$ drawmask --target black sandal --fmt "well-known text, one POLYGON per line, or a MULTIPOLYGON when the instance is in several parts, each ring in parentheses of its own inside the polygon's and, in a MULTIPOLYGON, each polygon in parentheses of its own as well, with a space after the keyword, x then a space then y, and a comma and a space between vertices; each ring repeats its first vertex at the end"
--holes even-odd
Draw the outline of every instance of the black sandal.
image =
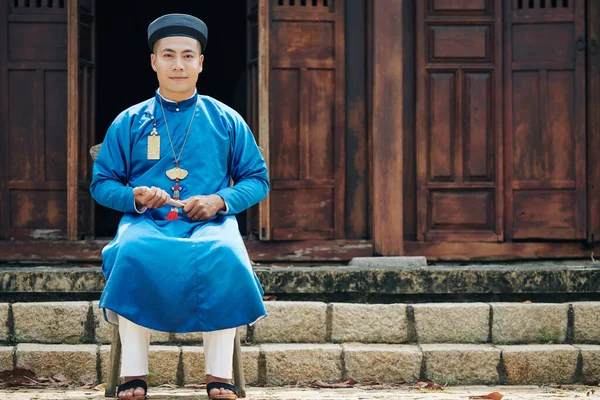
POLYGON ((207 385, 206 390, 210 400, 216 399, 225 400, 234 400, 238 399, 239 394, 237 388, 233 385, 228 383, 218 382, 212 382, 207 385), (224 394, 220 394, 211 396, 209 392, 213 389, 224 389, 229 390, 235 393, 224 394))
MULTIPOLYGON (((140 379, 135 379, 121 385, 117 387, 117 398, 119 393, 130 389, 142 388, 144 391, 144 393, 143 397, 144 397, 146 396, 148 387, 146 382, 144 380, 140 379)), ((133 399, 142 397, 143 396, 134 396, 133 399)))

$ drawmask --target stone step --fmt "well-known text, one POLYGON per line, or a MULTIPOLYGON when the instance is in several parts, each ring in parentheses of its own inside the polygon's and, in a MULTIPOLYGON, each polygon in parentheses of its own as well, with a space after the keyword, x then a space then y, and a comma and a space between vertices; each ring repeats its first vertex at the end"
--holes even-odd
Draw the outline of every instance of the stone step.
MULTIPOLYGON (((443 385, 501 384, 528 385, 583 383, 596 381, 600 375, 600 345, 505 345, 429 344, 425 345, 344 343, 340 344, 307 343, 303 344, 265 344, 254 346, 243 346, 242 351, 245 374, 248 384, 269 386, 307 384, 315 380, 336 381, 351 378, 361 381, 379 381, 383 383, 413 382, 417 379, 431 379, 443 385)), ((39 376, 50 376, 59 372, 78 382, 95 384, 106 381, 110 346, 92 345, 59 345, 22 343, 12 347, 0 347, 0 371, 16 367, 31 369, 39 376)), ((152 345, 149 356, 150 385, 168 383, 181 385, 204 382, 204 354, 201 346, 170 346, 152 345)))
MULTIPOLYGON (((347 342, 401 344, 430 344, 449 343, 511 345, 520 344, 600 344, 600 302, 542 303, 474 303, 366 304, 281 301, 265 301, 269 316, 251 327, 242 327, 242 336, 247 344, 280 343, 343 343, 347 342)), ((0 342, 10 345, 21 343, 73 344, 109 344, 113 327, 105 321, 96 301, 79 302, 42 302, 0 303, 0 342)), ((202 342, 202 333, 175 334, 153 331, 151 338, 153 344, 198 344, 202 342)))
MULTIPOLYGON (((289 300, 326 299, 330 301, 364 301, 378 299, 388 302, 408 298, 411 302, 436 301, 451 298, 463 300, 504 301, 547 299, 551 301, 600 300, 600 264, 544 263, 509 265, 440 265, 395 267, 373 265, 367 266, 361 261, 359 266, 327 266, 301 267, 257 266, 255 270, 266 292, 289 300)), ((15 301, 27 295, 32 296, 86 295, 98 298, 104 287, 104 278, 99 266, 0 264, 0 293, 6 301, 15 301)))

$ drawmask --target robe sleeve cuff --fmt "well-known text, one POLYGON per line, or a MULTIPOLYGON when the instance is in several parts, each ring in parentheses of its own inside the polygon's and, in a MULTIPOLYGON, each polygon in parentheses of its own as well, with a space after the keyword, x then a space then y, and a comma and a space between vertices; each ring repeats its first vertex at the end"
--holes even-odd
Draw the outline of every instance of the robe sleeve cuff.
POLYGON ((225 205, 225 209, 223 210, 218 211, 218 214, 223 215, 227 215, 229 212, 229 207, 225 199, 220 196, 223 200, 225 205))
POLYGON ((136 202, 135 204, 135 199, 134 197, 133 202, 135 211, 139 214, 143 214, 147 209, 149 207, 145 206, 144 206, 140 209, 138 209, 136 202))

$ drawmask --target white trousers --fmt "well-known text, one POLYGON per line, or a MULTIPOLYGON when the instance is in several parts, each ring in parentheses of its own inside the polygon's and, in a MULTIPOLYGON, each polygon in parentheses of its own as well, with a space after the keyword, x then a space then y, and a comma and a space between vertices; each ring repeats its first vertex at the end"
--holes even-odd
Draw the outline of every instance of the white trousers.
MULTIPOLYGON (((119 325, 119 330, 122 346, 121 377, 142 376, 148 375, 148 356, 150 341, 150 330, 134 323, 118 315, 119 325)), ((234 339, 236 332, 235 328, 203 333, 203 343, 205 359, 205 374, 224 379, 232 379, 232 370, 234 339)))

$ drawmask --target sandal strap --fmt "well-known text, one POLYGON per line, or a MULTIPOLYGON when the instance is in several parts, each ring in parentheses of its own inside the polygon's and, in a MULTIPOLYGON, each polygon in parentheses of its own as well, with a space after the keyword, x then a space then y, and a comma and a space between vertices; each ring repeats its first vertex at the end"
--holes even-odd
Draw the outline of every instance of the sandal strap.
POLYGON ((207 385, 206 389, 208 394, 210 395, 210 391, 213 389, 224 389, 229 390, 234 392, 236 396, 239 396, 238 389, 233 385, 228 383, 218 382, 212 382, 208 384, 207 385))
POLYGON ((117 390, 117 394, 126 390, 133 389, 135 389, 139 387, 143 389, 144 391, 144 396, 147 392, 148 387, 147 384, 144 380, 140 379, 135 379, 118 386, 117 390))

